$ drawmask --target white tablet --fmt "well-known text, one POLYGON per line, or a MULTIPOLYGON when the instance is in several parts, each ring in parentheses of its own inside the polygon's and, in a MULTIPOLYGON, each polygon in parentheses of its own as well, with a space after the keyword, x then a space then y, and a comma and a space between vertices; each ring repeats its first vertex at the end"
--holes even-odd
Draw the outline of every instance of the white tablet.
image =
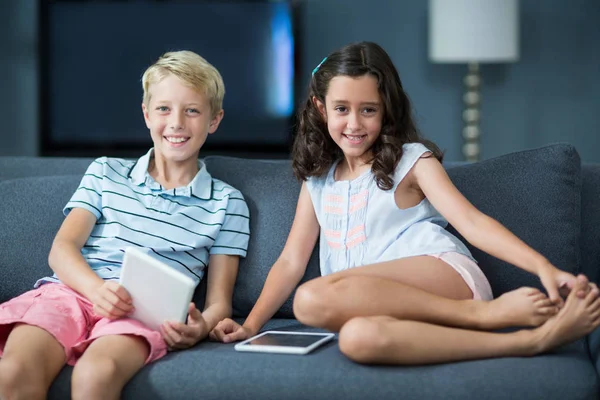
POLYGON ((333 339, 336 334, 330 333, 296 332, 289 331, 266 331, 239 343, 234 346, 235 350, 240 351, 273 353, 296 354, 306 354, 333 339))
POLYGON ((130 317, 138 320, 156 331, 166 320, 186 323, 188 310, 196 285, 194 280, 164 263, 135 247, 126 248, 119 282, 131 295, 135 309, 130 317))

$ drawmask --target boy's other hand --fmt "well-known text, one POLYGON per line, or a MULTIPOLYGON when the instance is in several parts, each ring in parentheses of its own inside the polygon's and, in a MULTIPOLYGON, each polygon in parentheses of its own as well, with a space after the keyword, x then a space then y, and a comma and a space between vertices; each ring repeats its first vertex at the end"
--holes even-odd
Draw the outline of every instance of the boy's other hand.
POLYGON ((187 324, 169 321, 163 323, 160 328, 161 333, 170 350, 177 350, 186 349, 193 346, 198 342, 206 337, 207 335, 208 326, 201 312, 196 308, 193 302, 189 305, 187 324))
POLYGON ((94 311, 97 315, 111 319, 117 319, 125 316, 129 314, 134 310, 131 297, 125 288, 116 282, 107 280, 94 291, 90 299, 94 306, 94 311))
POLYGON ((250 330, 246 328, 229 318, 226 318, 218 323, 214 329, 210 332, 209 337, 212 340, 216 341, 220 341, 224 343, 228 343, 247 339, 255 335, 250 330))

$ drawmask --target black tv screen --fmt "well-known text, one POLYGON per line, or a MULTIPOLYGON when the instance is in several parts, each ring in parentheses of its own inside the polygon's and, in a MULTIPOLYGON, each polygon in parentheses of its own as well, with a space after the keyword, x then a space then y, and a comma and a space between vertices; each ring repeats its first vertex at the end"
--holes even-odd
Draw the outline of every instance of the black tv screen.
POLYGON ((193 1, 176 0, 156 1, 105 1, 44 1, 42 28, 41 127, 43 153, 64 152, 93 154, 93 150, 145 149, 152 145, 141 111, 142 92, 141 79, 144 70, 166 51, 192 50, 205 58, 219 70, 224 79, 226 91, 224 102, 225 117, 216 134, 209 137, 205 146, 210 149, 280 150, 289 147, 294 109, 294 60, 293 9, 290 1, 237 1, 233 0, 193 1))

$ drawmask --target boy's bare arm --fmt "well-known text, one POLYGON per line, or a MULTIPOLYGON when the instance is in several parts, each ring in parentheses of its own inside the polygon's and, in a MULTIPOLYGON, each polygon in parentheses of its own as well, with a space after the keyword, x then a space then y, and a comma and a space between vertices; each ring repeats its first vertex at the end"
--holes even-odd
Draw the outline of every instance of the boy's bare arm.
POLYGON ((319 234, 319 225, 306 184, 303 184, 300 193, 295 216, 288 238, 280 256, 269 272, 259 298, 242 326, 229 319, 222 321, 211 333, 211 339, 226 342, 245 339, 257 333, 269 319, 271 319, 297 286, 305 273, 308 262, 319 234))
POLYGON ((308 188, 304 182, 301 187, 293 223, 285 245, 280 256, 271 269, 268 275, 258 300, 244 323, 244 327, 252 334, 256 334, 284 303, 299 283, 304 275, 319 234, 320 229, 308 188))
POLYGON ((52 245, 48 260, 50 268, 54 271, 58 278, 65 284, 88 298, 94 289, 103 284, 103 280, 93 272, 81 254, 81 250, 89 237, 96 221, 96 217, 90 212, 81 208, 74 208, 66 217, 55 238, 52 245))
POLYGON ((204 310, 202 314, 207 324, 207 330, 203 337, 207 336, 210 331, 216 326, 219 321, 225 318, 231 317, 232 311, 232 301, 233 291, 238 271, 239 261, 239 256, 229 255, 211 255, 209 262, 209 267, 207 271, 207 290, 204 310))
POLYGON ((192 302, 189 307, 187 322, 183 323, 171 321, 166 321, 161 327, 161 333, 170 350, 181 350, 191 347, 208 336, 209 332, 215 327, 220 320, 231 316, 233 288, 236 280, 239 262, 239 256, 227 255, 211 255, 209 262, 209 268, 207 272, 207 291, 204 311, 200 312, 192 302))
POLYGON ((110 318, 122 317, 130 312, 132 308, 130 298, 126 290, 115 282, 103 281, 90 267, 81 254, 81 249, 85 244, 96 222, 96 216, 83 208, 75 208, 67 215, 54 240, 48 258, 49 265, 60 281, 85 297, 94 304, 96 312, 103 316, 110 318))

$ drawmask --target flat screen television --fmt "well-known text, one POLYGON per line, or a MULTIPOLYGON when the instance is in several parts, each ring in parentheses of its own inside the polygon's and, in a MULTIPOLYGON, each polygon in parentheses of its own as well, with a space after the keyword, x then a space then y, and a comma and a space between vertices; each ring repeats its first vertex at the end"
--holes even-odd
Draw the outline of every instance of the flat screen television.
POLYGON ((151 147, 152 143, 141 112, 142 91, 141 78, 144 70, 166 51, 189 49, 203 56, 221 72, 226 90, 224 101, 225 116, 216 134, 208 138, 204 149, 219 151, 278 152, 289 150, 295 105, 295 65, 294 8, 292 1, 246 0, 128 0, 98 0, 78 1, 42 1, 40 26, 41 64, 40 142, 42 155, 108 155, 130 151, 132 155, 151 147))

